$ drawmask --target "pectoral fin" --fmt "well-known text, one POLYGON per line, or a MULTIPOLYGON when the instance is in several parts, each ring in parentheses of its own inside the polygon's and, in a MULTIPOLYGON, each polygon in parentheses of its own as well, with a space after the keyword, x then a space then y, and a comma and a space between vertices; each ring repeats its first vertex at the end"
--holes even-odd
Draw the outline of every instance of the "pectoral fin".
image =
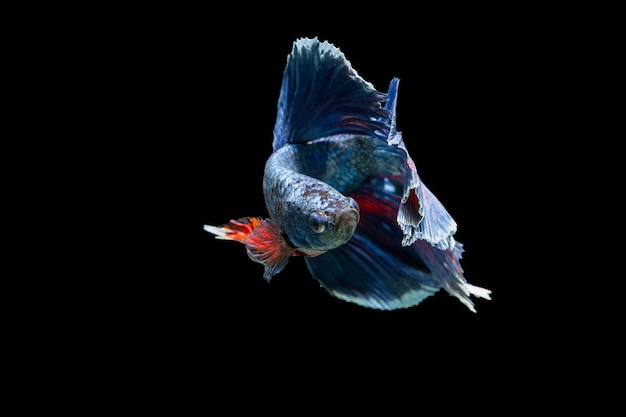
POLYGON ((230 220, 230 222, 219 227, 208 225, 204 225, 204 230, 215 235, 216 239, 237 241, 244 244, 248 255, 250 259, 265 266, 264 278, 268 281, 285 267, 294 252, 294 248, 288 244, 277 226, 269 220, 255 217, 245 217, 235 220, 230 220))

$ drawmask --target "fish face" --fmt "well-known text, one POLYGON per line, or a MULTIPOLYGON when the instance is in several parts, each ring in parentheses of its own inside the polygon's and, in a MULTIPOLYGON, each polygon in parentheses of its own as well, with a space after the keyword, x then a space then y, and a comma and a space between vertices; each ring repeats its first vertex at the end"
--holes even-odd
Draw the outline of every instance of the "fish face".
POLYGON ((309 217, 309 224, 314 233, 324 236, 325 235, 329 237, 329 240, 345 243, 350 239, 356 229, 360 216, 356 200, 349 198, 350 203, 349 207, 341 209, 329 215, 325 212, 321 210, 317 210, 311 213, 309 217))
POLYGON ((349 207, 342 209, 335 214, 331 223, 331 228, 336 240, 345 243, 351 238, 355 231, 360 218, 360 214, 358 205, 354 199, 348 197, 349 203, 349 207))
POLYGON ((292 221, 287 220, 283 225, 284 232, 297 250, 299 252, 306 255, 313 256, 335 248, 348 242, 356 230, 360 217, 359 207, 355 200, 350 197, 340 196, 333 196, 332 204, 328 204, 328 200, 323 204, 308 205, 305 201, 301 201, 301 209, 296 211, 302 215, 292 221))

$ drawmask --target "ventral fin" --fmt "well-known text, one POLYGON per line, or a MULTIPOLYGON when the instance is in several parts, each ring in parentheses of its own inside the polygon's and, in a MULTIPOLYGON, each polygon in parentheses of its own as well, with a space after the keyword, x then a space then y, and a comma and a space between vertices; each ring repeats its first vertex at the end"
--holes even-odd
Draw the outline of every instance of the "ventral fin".
MULTIPOLYGON (((348 243, 317 257, 304 258, 311 273, 329 293, 340 299, 366 307, 383 310, 390 310, 415 306, 440 289, 439 283, 432 277, 429 270, 419 266, 419 260, 413 259, 409 249, 402 247, 397 239, 400 234, 399 229, 394 239, 378 238, 359 228, 348 243)), ((393 218, 384 224, 385 234, 396 228, 393 218)))

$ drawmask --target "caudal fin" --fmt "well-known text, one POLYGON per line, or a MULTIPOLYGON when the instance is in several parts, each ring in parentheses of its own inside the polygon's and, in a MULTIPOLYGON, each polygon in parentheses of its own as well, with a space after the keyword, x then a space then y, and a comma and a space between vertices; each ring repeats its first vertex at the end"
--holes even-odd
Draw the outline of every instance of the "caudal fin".
POLYGON ((444 281, 444 288, 449 294, 457 298, 472 312, 476 313, 473 301, 471 300, 470 296, 473 296, 489 300, 491 300, 491 290, 470 284, 461 277, 454 277, 458 279, 452 280, 444 281))

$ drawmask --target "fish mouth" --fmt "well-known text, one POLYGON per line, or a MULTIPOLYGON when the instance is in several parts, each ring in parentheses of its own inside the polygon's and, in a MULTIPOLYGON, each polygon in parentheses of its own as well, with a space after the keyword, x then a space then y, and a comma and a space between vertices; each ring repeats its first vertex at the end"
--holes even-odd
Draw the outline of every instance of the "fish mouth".
POLYGON ((355 231, 358 223, 360 219, 359 211, 354 208, 350 208, 341 211, 336 215, 333 224, 335 231, 336 235, 345 243, 351 238, 355 231))

